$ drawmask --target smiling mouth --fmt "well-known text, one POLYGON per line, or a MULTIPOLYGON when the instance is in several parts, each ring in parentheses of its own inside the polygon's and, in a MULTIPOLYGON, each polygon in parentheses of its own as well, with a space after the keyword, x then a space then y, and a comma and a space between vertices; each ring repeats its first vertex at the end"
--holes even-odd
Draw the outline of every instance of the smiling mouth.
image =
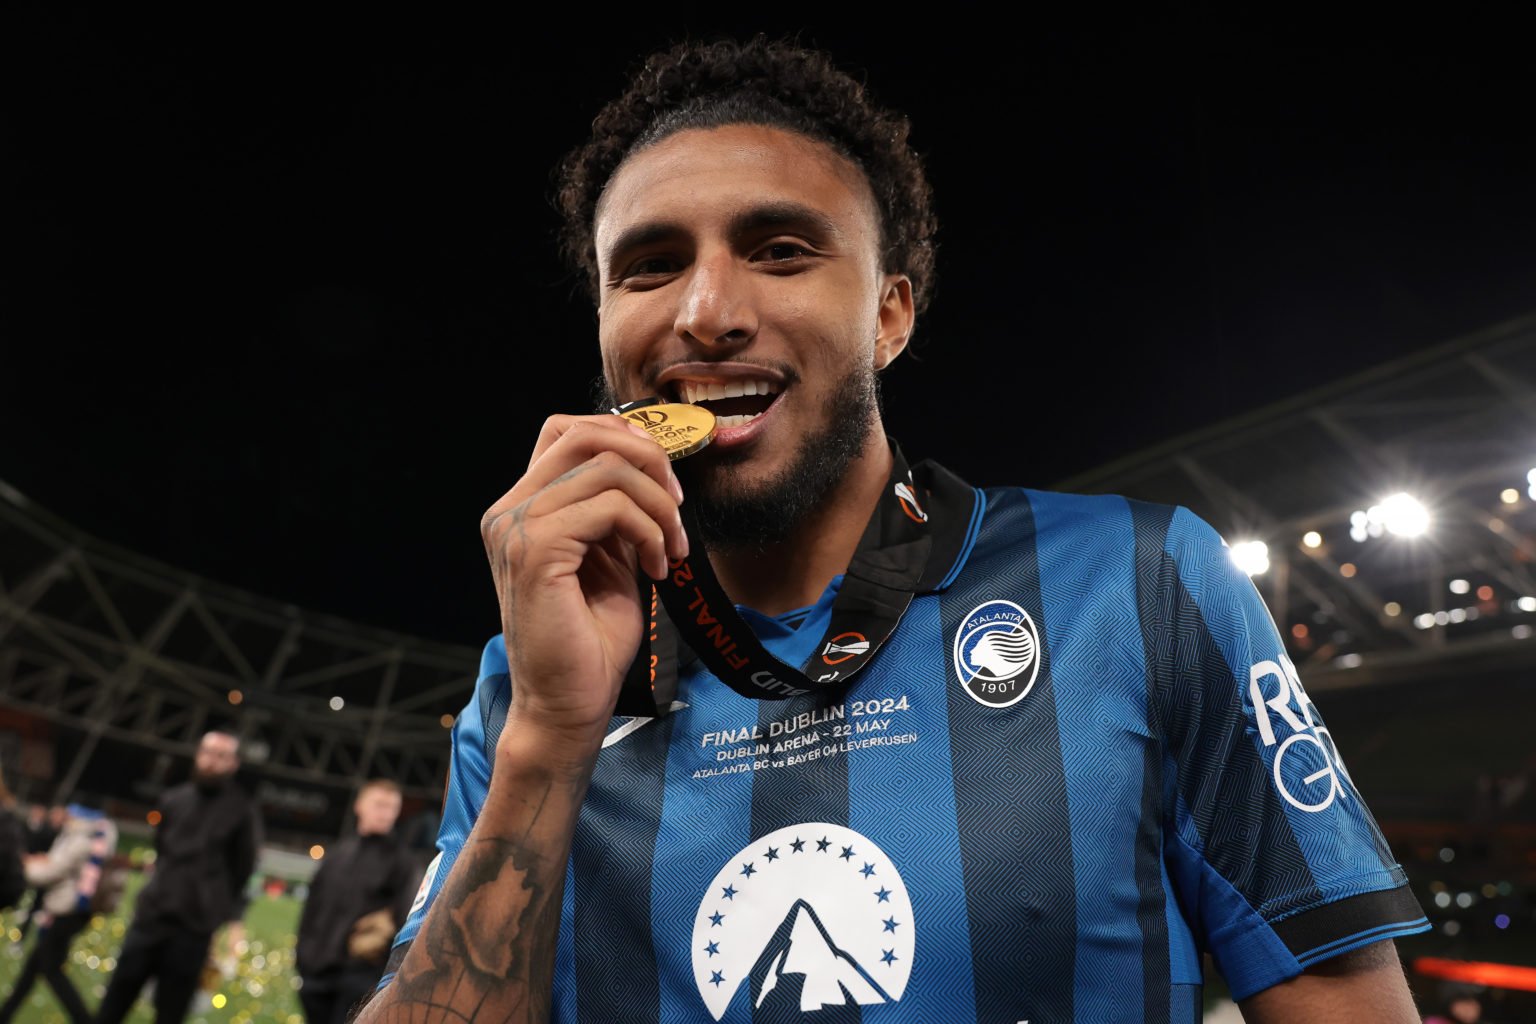
POLYGON ((760 380, 741 380, 726 382, 710 382, 681 380, 674 383, 675 396, 683 402, 707 409, 715 415, 718 428, 730 428, 745 425, 763 414, 777 399, 783 388, 778 384, 760 380))

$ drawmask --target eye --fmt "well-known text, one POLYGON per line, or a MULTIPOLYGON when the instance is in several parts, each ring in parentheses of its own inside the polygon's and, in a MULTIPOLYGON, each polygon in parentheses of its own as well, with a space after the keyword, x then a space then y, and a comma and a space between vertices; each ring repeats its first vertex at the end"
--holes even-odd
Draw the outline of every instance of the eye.
POLYGON ((799 243, 784 241, 769 244, 759 251, 759 259, 764 262, 775 263, 787 263, 801 258, 810 255, 809 249, 799 243))
POLYGON ((641 277, 672 273, 677 269, 677 263, 669 257, 663 256, 648 256, 637 260, 627 268, 622 277, 641 277))

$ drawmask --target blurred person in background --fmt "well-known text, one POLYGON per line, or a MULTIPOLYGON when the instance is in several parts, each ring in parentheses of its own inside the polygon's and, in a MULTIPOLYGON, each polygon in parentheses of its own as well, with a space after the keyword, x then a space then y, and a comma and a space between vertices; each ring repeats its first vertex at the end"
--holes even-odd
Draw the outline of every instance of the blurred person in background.
POLYGON ((308 1024, 343 1024, 351 1007, 373 990, 379 980, 390 943, 409 912, 422 865, 394 832, 403 801, 399 785, 387 779, 375 779, 362 786, 354 802, 355 833, 338 841, 327 852, 311 884, 299 926, 296 959, 302 982, 300 997, 308 1024))
POLYGON ((87 1024, 92 1016, 63 970, 74 938, 86 927, 95 911, 93 902, 106 865, 117 848, 117 826, 101 811, 79 803, 67 807, 64 826, 47 853, 29 855, 25 865, 26 881, 42 893, 31 914, 38 926, 38 937, 6 1001, 0 1007, 0 1024, 10 1024, 39 976, 49 983, 73 1024, 87 1024))
POLYGON ((49 815, 49 808, 41 803, 28 805, 26 824, 26 845, 28 854, 44 853, 48 852, 59 833, 59 829, 51 822, 49 815))
POLYGON ((27 884, 23 869, 23 857, 27 851, 25 827, 15 810, 16 801, 4 783, 3 773, 0 773, 0 910, 16 906, 26 894, 27 884))
MULTIPOLYGON (((25 851, 27 855, 47 853, 60 832, 60 826, 55 823, 62 820, 58 815, 59 807, 50 808, 39 802, 28 806, 25 828, 25 851)), ((19 948, 23 943, 41 905, 42 892, 35 888, 29 890, 29 897, 17 901, 16 906, 27 905, 19 914, 19 935, 11 944, 19 948)))
POLYGON ((1494 1024, 1490 1021, 1485 1021, 1481 987, 1457 983, 1445 986, 1440 993, 1439 1004, 1445 1008, 1444 1014, 1432 1014, 1425 1018, 1424 1024, 1494 1024))
POLYGON ((166 791, 157 807, 162 816, 155 835, 156 857, 152 875, 138 896, 134 915, 97 1017, 98 1024, 118 1024, 127 1016, 145 983, 154 978, 155 1024, 176 1024, 183 1020, 196 990, 216 932, 225 927, 225 941, 231 949, 240 950, 244 940, 245 888, 254 868, 263 832, 256 801, 236 776, 240 763, 238 737, 217 729, 204 734, 195 753, 193 779, 166 791))

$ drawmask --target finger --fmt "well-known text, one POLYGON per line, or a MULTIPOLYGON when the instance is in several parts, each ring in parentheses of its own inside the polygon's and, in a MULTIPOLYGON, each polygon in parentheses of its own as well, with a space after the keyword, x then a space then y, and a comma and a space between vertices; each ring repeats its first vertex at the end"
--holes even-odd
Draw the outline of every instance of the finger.
POLYGON ((666 539, 666 549, 670 558, 685 558, 688 552, 688 541, 675 498, 641 470, 627 462, 622 455, 610 450, 601 452, 554 480, 525 503, 526 515, 533 517, 548 515, 560 508, 581 502, 609 490, 624 492, 660 526, 666 539))
POLYGON ((608 490, 580 502, 565 506, 541 519, 530 531, 540 534, 552 529, 562 536, 590 545, 598 545, 617 536, 635 550, 639 566, 653 580, 663 579, 668 573, 668 564, 664 534, 657 522, 626 494, 616 490, 608 490))
POLYGON ((614 451, 623 455, 629 463, 644 471, 675 496, 678 502, 683 501, 683 493, 664 450, 638 427, 616 416, 590 416, 586 417, 552 417, 548 420, 521 484, 525 482, 533 489, 539 489, 600 451, 614 451))

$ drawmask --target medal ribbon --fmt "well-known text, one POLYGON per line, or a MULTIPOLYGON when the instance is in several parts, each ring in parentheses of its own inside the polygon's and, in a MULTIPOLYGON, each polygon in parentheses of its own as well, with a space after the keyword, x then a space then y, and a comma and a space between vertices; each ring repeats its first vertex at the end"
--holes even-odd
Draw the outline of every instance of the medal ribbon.
MULTIPOLYGON (((845 682, 868 663, 895 629, 924 578, 936 538, 917 485, 899 447, 891 441, 892 471, 834 599, 829 626, 808 660, 798 668, 781 661, 764 647, 721 587, 706 553, 692 502, 684 502, 680 509, 690 548, 689 557, 672 561, 665 581, 639 580, 649 627, 624 682, 615 714, 648 717, 665 714, 675 693, 679 664, 689 648, 716 677, 746 698, 773 700, 792 698, 845 682)), ((959 512, 958 522, 943 522, 947 550, 960 548, 955 528, 964 528, 965 518, 957 500, 974 501, 971 489, 943 470, 944 513, 959 512)), ((687 491, 692 467, 685 461, 675 467, 687 491)))

